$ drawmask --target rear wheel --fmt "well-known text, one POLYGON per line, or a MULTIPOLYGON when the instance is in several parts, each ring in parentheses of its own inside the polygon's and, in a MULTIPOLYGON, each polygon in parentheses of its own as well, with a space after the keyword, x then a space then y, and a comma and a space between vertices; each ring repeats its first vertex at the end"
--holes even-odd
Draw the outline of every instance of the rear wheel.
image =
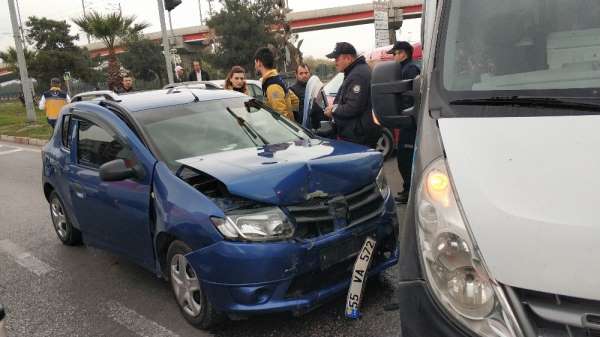
POLYGON ((76 228, 72 224, 62 201, 56 192, 54 190, 50 196, 49 200, 50 208, 50 214, 56 234, 63 244, 72 246, 81 244, 82 242, 81 232, 76 228))
POLYGON ((186 244, 177 240, 172 242, 168 250, 166 263, 169 267, 169 278, 174 296, 185 319, 193 325, 199 328, 206 329, 216 324, 222 320, 222 315, 216 311, 208 300, 202 288, 201 282, 196 272, 185 256, 192 251, 186 244))
POLYGON ((376 146, 376 150, 380 151, 384 157, 384 158, 388 158, 393 153, 394 145, 393 135, 391 131, 386 128, 384 128, 382 132, 382 134, 378 141, 376 146))

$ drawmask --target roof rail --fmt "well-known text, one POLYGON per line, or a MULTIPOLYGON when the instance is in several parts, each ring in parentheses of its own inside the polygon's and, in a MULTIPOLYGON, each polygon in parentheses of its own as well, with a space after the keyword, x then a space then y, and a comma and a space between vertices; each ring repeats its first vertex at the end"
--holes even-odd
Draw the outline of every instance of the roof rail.
POLYGON ((223 89, 218 85, 209 81, 188 81, 186 82, 172 83, 164 86, 163 89, 171 89, 179 87, 183 87, 194 88, 195 86, 204 85, 206 90, 207 89, 223 89))
MULTIPOLYGON (((112 91, 108 90, 101 90, 97 91, 92 91, 80 93, 72 97, 71 102, 83 101, 83 99, 89 97, 93 97, 90 99, 105 98, 103 99, 108 100, 116 102, 120 102, 121 100, 119 97, 119 95, 112 91)), ((89 99, 85 99, 86 100, 91 100, 89 99)))

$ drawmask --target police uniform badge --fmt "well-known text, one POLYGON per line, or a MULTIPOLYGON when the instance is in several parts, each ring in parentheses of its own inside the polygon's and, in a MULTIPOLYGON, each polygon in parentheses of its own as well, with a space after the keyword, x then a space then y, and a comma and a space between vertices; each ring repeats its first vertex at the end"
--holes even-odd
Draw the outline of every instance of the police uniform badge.
POLYGON ((361 86, 357 84, 353 86, 352 91, 356 94, 360 93, 361 87, 361 86))

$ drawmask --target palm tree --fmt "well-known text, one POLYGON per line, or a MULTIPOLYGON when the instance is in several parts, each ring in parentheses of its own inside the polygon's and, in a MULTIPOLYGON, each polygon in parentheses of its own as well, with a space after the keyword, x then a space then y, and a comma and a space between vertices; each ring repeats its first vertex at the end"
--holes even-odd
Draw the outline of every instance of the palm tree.
POLYGON ((116 55, 116 50, 118 39, 125 39, 132 34, 139 34, 141 31, 149 26, 147 23, 134 23, 136 16, 124 16, 120 13, 102 14, 93 11, 88 14, 80 18, 73 19, 73 22, 81 28, 86 33, 98 39, 102 40, 108 50, 108 87, 112 90, 116 89, 121 84, 120 65, 116 55))
MULTIPOLYGON (((5 51, 0 53, 0 59, 7 65, 9 70, 12 71, 18 72, 18 66, 17 53, 15 47, 10 47, 5 51)), ((31 51, 25 48, 23 49, 24 53, 27 66, 28 65, 32 65, 36 55, 34 51, 31 51)))

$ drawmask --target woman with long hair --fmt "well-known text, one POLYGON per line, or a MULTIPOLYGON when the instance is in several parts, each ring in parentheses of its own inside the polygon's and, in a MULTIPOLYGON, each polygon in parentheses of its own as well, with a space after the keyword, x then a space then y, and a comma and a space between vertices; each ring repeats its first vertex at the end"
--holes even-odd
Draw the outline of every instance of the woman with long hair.
POLYGON ((245 69, 240 66, 233 66, 227 76, 225 82, 224 88, 227 90, 232 90, 240 92, 248 95, 248 90, 247 85, 245 79, 245 69))

